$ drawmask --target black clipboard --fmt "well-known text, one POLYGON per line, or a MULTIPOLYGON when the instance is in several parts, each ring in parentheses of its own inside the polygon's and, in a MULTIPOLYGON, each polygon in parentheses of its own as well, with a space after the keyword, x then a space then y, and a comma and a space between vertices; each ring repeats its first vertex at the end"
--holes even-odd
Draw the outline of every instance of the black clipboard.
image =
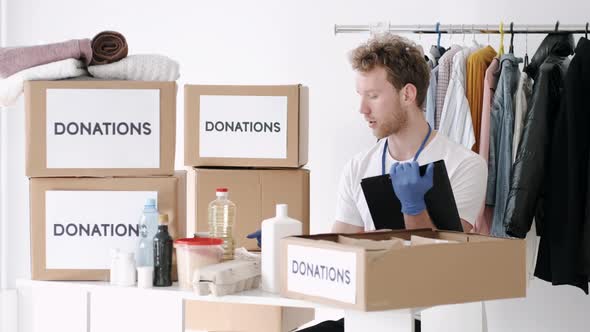
MULTIPOLYGON (((375 229, 405 229, 404 217, 401 211, 401 204, 393 189, 389 174, 378 176, 361 179, 361 186, 371 214, 374 223, 375 229)), ((444 160, 434 161, 433 186, 425 195, 425 201, 427 210, 434 225, 437 229, 462 232, 463 230, 444 160)), ((424 175, 427 165, 420 166, 420 174, 424 175)))

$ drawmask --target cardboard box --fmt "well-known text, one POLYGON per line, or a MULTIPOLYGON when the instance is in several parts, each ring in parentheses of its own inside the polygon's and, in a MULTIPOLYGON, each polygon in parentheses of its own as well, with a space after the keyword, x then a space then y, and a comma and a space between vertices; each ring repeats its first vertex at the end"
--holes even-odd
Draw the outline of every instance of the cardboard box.
POLYGON ((281 86, 221 86, 185 85, 185 166, 278 167, 297 168, 306 164, 308 157, 308 89, 299 85, 281 86))
POLYGON ((315 319, 315 310, 311 308, 283 307, 268 305, 237 303, 207 302, 203 301, 185 300, 185 329, 193 331, 222 331, 259 332, 286 332, 291 331, 315 319))
POLYGON ((435 239, 455 241, 459 243, 442 243, 426 244, 421 240, 422 245, 406 246, 382 250, 368 250, 359 246, 346 245, 338 243, 338 234, 327 234, 285 238, 281 242, 281 295, 290 298, 309 300, 334 306, 365 311, 374 311, 422 307, 487 300, 522 297, 526 297, 526 285, 525 262, 526 252, 524 240, 496 238, 481 235, 429 230, 402 230, 398 231, 357 234, 346 234, 347 238, 379 240, 387 240, 393 237, 409 240, 412 235, 435 239))
POLYGON ((25 83, 26 109, 26 175, 30 177, 111 176, 170 176, 174 173, 176 122, 176 82, 100 81, 89 81, 30 81, 25 83))
MULTIPOLYGON (((127 178, 31 178, 30 183, 31 247, 32 280, 109 280, 110 256, 110 249, 117 248, 130 252, 136 251, 139 233, 139 220, 146 198, 156 198, 159 212, 168 214, 171 222, 168 230, 174 239, 186 233, 186 223, 183 216, 184 202, 178 199, 179 183, 184 175, 181 171, 174 177, 127 178)), ((174 273, 177 267, 173 266, 174 273)))
POLYGON ((260 229, 262 220, 276 216, 276 204, 284 203, 288 205, 288 212, 289 216, 302 222, 304 234, 309 234, 309 170, 303 169, 284 170, 236 169, 217 169, 195 168, 188 171, 188 222, 194 224, 196 232, 205 232, 209 231, 208 218, 208 204, 215 199, 216 188, 227 187, 229 191, 229 199, 236 204, 236 223, 233 229, 233 235, 236 247, 244 247, 248 249, 257 249, 256 240, 247 239, 245 235, 260 229))

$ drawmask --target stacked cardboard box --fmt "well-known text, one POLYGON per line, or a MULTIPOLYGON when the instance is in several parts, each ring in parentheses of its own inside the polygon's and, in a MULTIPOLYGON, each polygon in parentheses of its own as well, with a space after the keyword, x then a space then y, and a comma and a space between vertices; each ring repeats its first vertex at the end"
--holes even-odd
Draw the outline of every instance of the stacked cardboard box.
POLYGON ((135 251, 139 231, 138 221, 146 198, 155 198, 160 212, 169 214, 171 219, 170 232, 173 237, 184 237, 186 233, 186 172, 174 172, 176 109, 176 82, 86 81, 30 81, 25 85, 26 105, 26 174, 30 179, 32 278, 43 280, 109 280, 110 249, 117 248, 127 251, 135 251))
POLYGON ((247 234, 258 230, 262 221, 275 215, 275 204, 288 204, 290 217, 302 221, 305 235, 309 233, 309 170, 301 168, 307 163, 308 135, 308 90, 300 85, 282 86, 218 86, 186 85, 185 93, 185 165, 190 167, 188 177, 188 222, 198 232, 208 232, 208 203, 215 199, 215 188, 228 187, 229 197, 237 206, 236 221, 233 232, 236 247, 256 249, 256 241, 245 238, 247 234))

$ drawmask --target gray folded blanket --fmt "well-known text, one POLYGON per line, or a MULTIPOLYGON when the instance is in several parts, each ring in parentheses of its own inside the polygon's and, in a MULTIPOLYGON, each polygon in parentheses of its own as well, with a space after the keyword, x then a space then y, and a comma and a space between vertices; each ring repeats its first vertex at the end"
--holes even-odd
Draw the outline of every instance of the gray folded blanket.
POLYGON ((6 78, 20 71, 34 67, 71 58, 81 60, 88 66, 92 58, 92 51, 90 39, 81 39, 79 40, 70 40, 65 42, 42 45, 22 47, 10 47, 0 48, 0 78, 6 78))

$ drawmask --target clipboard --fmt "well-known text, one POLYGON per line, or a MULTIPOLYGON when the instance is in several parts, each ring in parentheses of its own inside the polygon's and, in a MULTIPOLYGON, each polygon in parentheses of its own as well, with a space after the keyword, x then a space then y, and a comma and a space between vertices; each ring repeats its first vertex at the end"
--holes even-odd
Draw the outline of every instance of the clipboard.
MULTIPOLYGON (((365 178, 361 180, 361 186, 371 214, 374 223, 375 229, 405 229, 405 224, 400 202, 393 189, 389 174, 365 178)), ((462 226, 444 160, 434 161, 433 186, 425 195, 425 201, 427 210, 434 225, 437 229, 463 232, 462 226)), ((427 165, 420 166, 420 174, 424 175, 427 165)))

